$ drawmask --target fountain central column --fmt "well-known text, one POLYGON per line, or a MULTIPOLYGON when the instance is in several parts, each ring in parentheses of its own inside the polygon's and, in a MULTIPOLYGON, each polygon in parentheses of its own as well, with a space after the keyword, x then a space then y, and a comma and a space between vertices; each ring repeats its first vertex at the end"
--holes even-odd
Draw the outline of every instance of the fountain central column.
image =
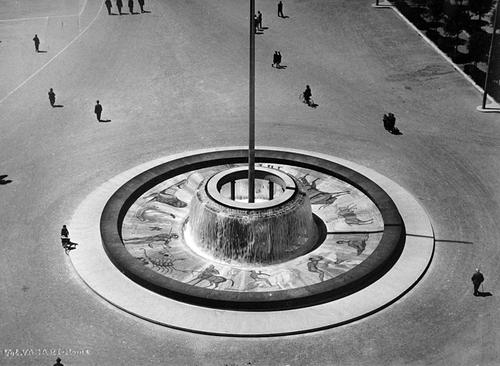
POLYGON ((316 243, 319 234, 312 214, 310 202, 305 189, 296 179, 281 171, 267 168, 255 168, 255 179, 270 183, 271 199, 258 199, 253 204, 243 200, 237 201, 221 193, 227 184, 246 179, 247 167, 238 167, 221 172, 202 182, 198 188, 191 202, 190 212, 185 231, 186 240, 192 248, 207 257, 245 264, 263 264, 278 263, 308 252, 316 243))

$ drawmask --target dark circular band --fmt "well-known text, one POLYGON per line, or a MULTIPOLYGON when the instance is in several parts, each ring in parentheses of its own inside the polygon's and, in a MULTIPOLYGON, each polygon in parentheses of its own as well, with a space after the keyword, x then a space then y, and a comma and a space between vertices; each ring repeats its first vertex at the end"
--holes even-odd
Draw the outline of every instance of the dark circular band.
POLYGON ((373 201, 381 213, 384 224, 384 230, 380 243, 372 254, 358 266, 332 279, 306 287, 268 292, 237 292, 214 290, 188 285, 166 277, 146 267, 126 250, 121 238, 121 230, 123 219, 128 209, 140 195, 166 179, 191 171, 216 165, 245 163, 247 159, 247 150, 239 150, 218 151, 188 156, 157 166, 137 176, 118 189, 106 204, 101 217, 101 233, 104 249, 115 266, 128 277, 145 288, 173 299, 201 306, 225 309, 248 311, 293 309, 328 302, 349 295, 374 282, 390 269, 397 260, 404 246, 405 236, 405 227, 397 209, 390 197, 377 185, 369 179, 353 170, 328 160, 304 154, 271 150, 257 150, 255 155, 257 163, 276 163, 293 165, 315 170, 339 178, 360 190, 373 201))

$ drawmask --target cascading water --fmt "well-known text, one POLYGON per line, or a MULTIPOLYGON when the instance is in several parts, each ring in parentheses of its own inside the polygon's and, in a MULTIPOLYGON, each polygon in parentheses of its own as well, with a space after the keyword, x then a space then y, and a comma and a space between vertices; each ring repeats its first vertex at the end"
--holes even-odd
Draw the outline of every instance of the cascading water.
POLYGON ((233 205, 223 204, 212 198, 207 192, 207 183, 210 179, 202 182, 192 200, 186 230, 191 246, 206 256, 221 260, 227 260, 244 264, 267 264, 281 262, 305 253, 315 245, 318 235, 317 229, 314 221, 308 196, 303 186, 294 178, 287 176, 295 187, 279 187, 283 189, 293 190, 288 200, 277 204, 270 199, 267 204, 260 203, 260 207, 253 209, 248 204, 241 208, 235 200, 233 205))

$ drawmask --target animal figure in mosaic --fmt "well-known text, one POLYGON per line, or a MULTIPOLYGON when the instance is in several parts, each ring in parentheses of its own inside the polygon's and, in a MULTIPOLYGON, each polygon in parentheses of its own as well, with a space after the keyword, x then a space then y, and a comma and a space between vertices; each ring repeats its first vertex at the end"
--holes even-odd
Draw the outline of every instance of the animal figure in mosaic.
POLYGON ((338 213, 345 221, 348 225, 365 225, 373 223, 373 218, 368 219, 366 220, 362 220, 358 218, 355 212, 356 206, 355 204, 350 204, 350 205, 338 208, 338 213))
POLYGON ((143 237, 138 237, 126 239, 126 244, 147 244, 151 248, 153 248, 153 243, 158 242, 162 242, 162 246, 165 248, 170 248, 169 243, 173 240, 179 239, 179 235, 177 233, 173 233, 171 228, 169 233, 163 233, 155 235, 143 237))
POLYGON ((292 268, 285 269, 279 270, 277 272, 273 272, 272 276, 269 281, 281 290, 290 289, 294 287, 299 282, 304 283, 301 277, 301 273, 298 269, 292 268))
POLYGON ((156 222, 161 221, 165 219, 165 215, 173 219, 176 219, 176 216, 172 213, 165 211, 155 207, 144 207, 146 208, 139 209, 135 215, 135 216, 139 221, 144 222, 148 221, 151 222, 156 222))
POLYGON ((190 283, 194 286, 198 284, 203 281, 209 282, 208 287, 214 285, 214 289, 218 288, 219 284, 223 283, 227 281, 231 281, 231 287, 234 286, 234 281, 225 277, 220 275, 220 272, 213 266, 215 265, 211 265, 206 268, 199 274, 194 278, 187 282, 188 284, 190 283))
POLYGON ((172 233, 172 229, 171 227, 169 233, 164 233, 149 237, 148 241, 147 239, 148 246, 152 248, 153 246, 152 247, 153 242, 157 242, 158 241, 163 242, 162 245, 164 249, 168 249, 170 248, 169 243, 173 240, 171 239, 177 240, 180 236, 176 233, 172 233))
POLYGON ((159 202, 178 208, 185 208, 188 204, 175 196, 176 192, 188 181, 185 179, 161 191, 153 193, 145 198, 150 200, 149 202, 155 201, 159 202))
POLYGON ((325 272, 318 268, 319 262, 323 260, 324 258, 323 256, 315 255, 316 256, 311 256, 308 263, 307 264, 308 271, 311 272, 318 273, 318 274, 320 281, 323 281, 324 279, 325 272))
POLYGON ((332 193, 319 190, 316 186, 316 182, 322 178, 317 178, 310 182, 307 179, 308 173, 303 176, 298 178, 301 183, 306 187, 306 190, 310 200, 311 204, 320 204, 319 210, 331 205, 340 197, 351 193, 351 190, 346 190, 332 193))
POLYGON ((252 288, 260 287, 263 285, 265 287, 271 287, 273 286, 270 281, 266 278, 260 276, 267 276, 269 277, 270 275, 261 271, 257 272, 255 270, 251 270, 249 276, 253 281, 253 282, 248 285, 247 290, 254 289, 252 288))
POLYGON ((367 235, 363 235, 362 237, 354 239, 346 240, 339 240, 335 242, 338 244, 346 244, 350 247, 351 247, 357 250, 357 254, 358 256, 363 253, 366 247, 366 240, 367 242, 369 236, 367 235))
POLYGON ((186 272, 175 267, 174 263, 180 260, 184 260, 184 258, 180 258, 176 259, 171 258, 170 255, 168 257, 160 258, 152 257, 147 254, 146 249, 143 248, 144 256, 139 258, 144 264, 150 263, 154 269, 160 272, 165 273, 170 273, 174 271, 174 270, 182 272, 186 272))

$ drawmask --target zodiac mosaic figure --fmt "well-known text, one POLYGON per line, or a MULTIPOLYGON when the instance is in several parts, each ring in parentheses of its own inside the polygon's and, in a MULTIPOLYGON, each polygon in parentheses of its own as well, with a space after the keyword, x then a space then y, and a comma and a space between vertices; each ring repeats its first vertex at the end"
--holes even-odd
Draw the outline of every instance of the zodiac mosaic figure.
POLYGON ((234 286, 234 281, 225 277, 220 275, 219 271, 216 269, 214 265, 211 265, 206 268, 197 276, 188 282, 196 281, 192 285, 194 286, 198 284, 203 281, 208 281, 209 283, 208 287, 214 285, 214 289, 218 288, 219 284, 223 283, 227 281, 231 281, 231 287, 234 286))

